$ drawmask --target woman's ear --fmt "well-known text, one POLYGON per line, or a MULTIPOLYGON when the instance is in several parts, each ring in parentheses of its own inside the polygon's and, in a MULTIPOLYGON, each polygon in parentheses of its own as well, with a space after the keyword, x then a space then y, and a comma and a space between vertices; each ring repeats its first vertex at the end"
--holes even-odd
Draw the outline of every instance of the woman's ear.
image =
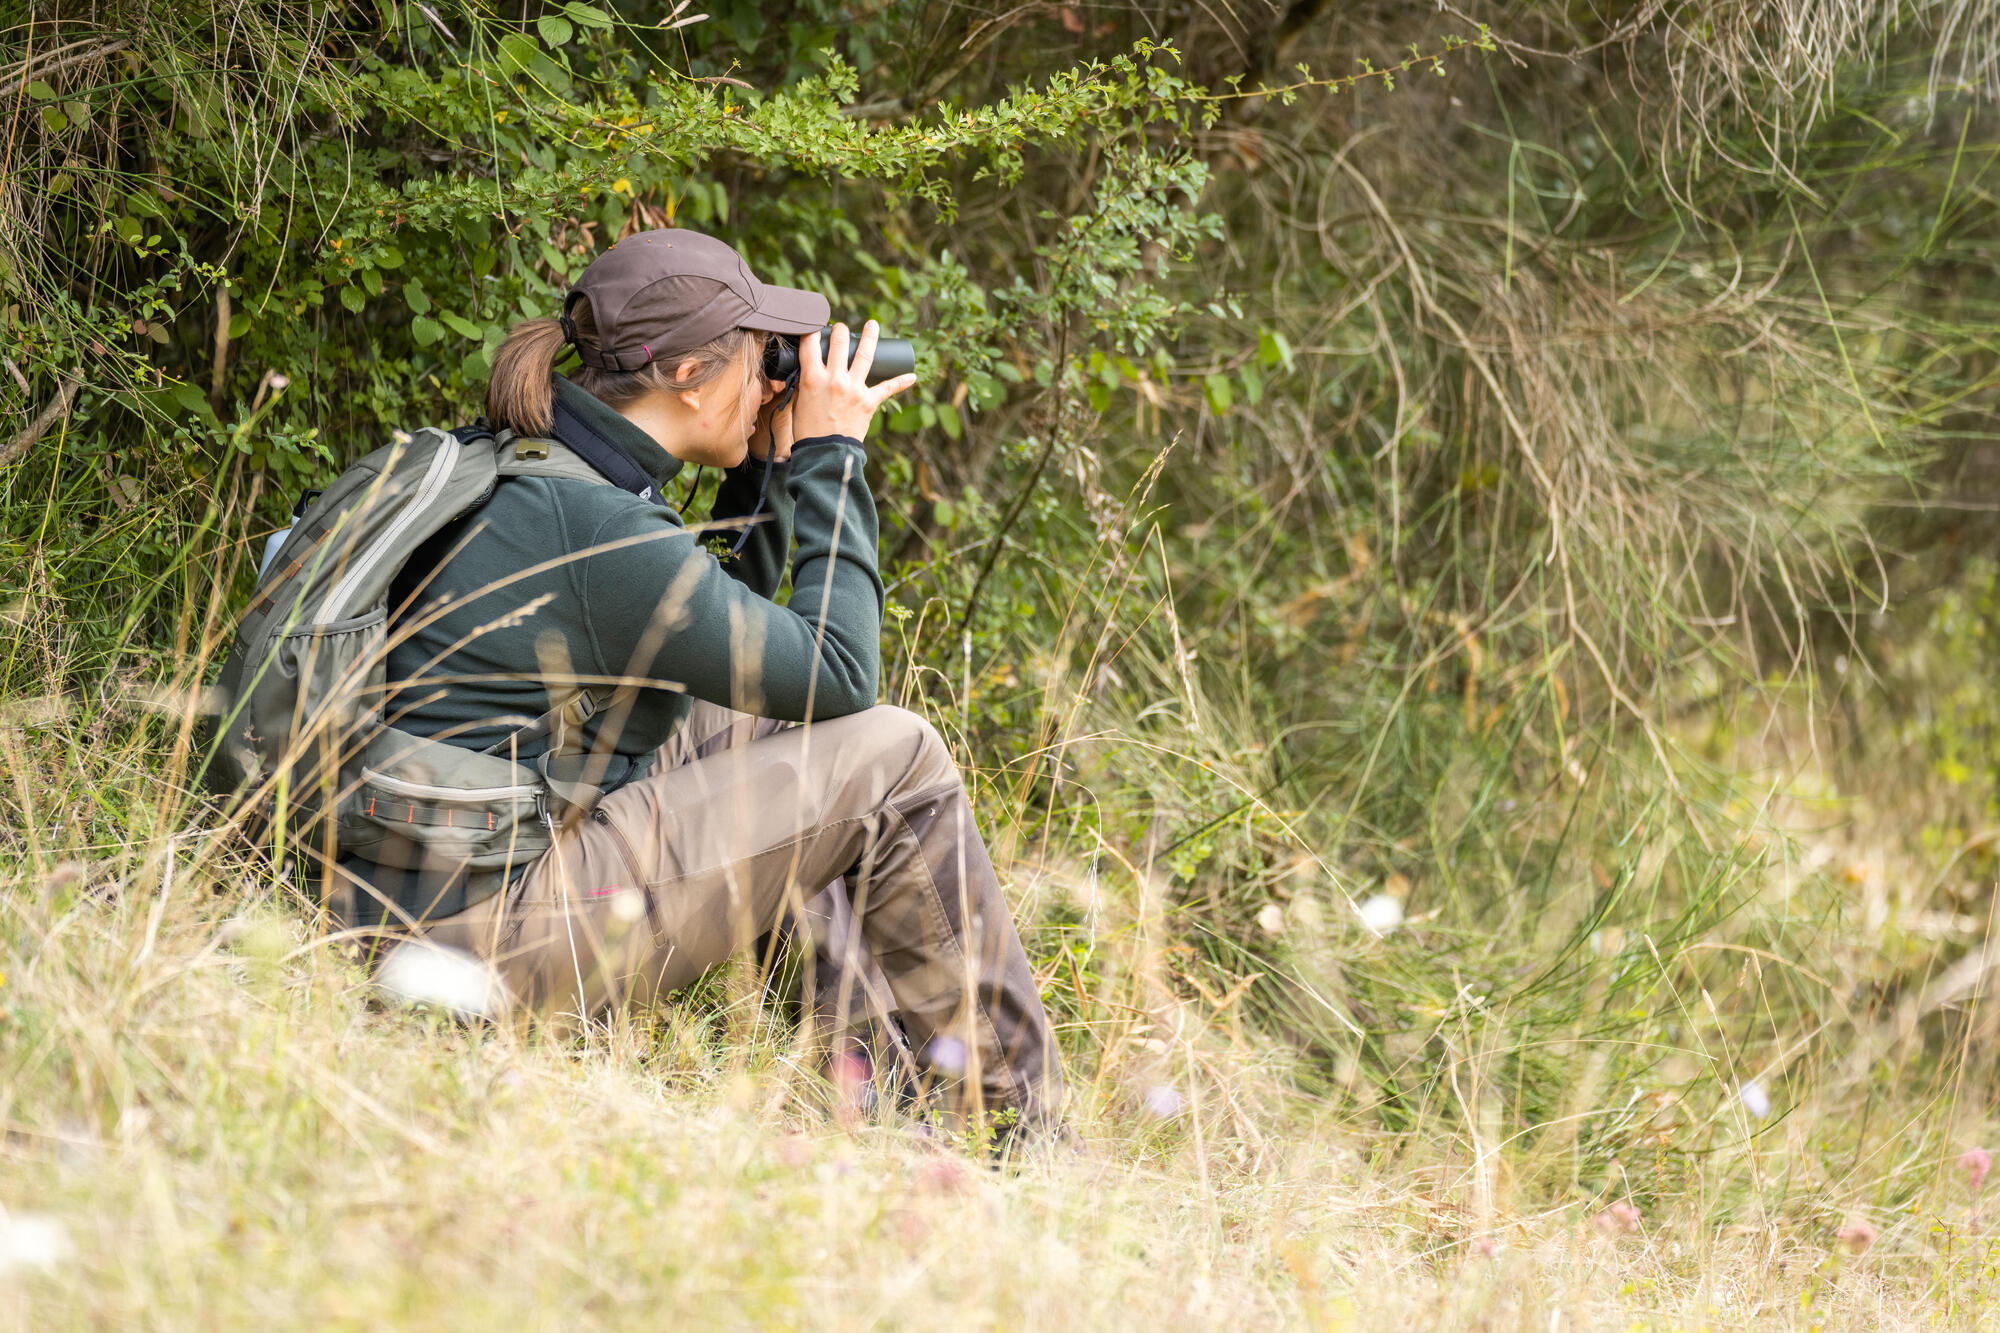
MULTIPOLYGON (((676 384, 684 384, 698 373, 699 367, 693 359, 685 359, 677 367, 674 378, 676 384)), ((699 411, 699 393, 692 389, 681 389, 676 395, 689 410, 699 411)))

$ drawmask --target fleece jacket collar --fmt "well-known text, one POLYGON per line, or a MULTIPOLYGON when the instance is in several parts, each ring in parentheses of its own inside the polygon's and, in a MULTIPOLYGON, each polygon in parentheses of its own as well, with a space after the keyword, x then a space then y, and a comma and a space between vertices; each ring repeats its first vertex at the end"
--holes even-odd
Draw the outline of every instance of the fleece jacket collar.
POLYGON ((630 420, 566 378, 557 375, 553 380, 555 393, 554 436, 568 444, 576 433, 585 433, 615 448, 636 464, 662 488, 682 469, 683 463, 665 450, 649 435, 630 420))

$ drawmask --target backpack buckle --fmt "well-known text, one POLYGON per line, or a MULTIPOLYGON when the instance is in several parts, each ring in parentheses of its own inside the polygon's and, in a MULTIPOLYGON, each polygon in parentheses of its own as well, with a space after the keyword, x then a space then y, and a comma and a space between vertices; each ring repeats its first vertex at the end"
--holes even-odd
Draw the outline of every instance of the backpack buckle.
POLYGON ((549 445, 547 440, 536 439, 532 440, 518 440, 515 444, 515 456, 517 460, 532 461, 543 461, 549 458, 549 445))

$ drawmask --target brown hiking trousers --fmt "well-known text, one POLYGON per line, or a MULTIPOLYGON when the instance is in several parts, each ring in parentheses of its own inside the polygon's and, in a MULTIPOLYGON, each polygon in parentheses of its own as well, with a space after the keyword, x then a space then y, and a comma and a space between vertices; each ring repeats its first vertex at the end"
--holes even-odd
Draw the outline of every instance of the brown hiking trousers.
POLYGON ((970 1109, 1017 1110, 1024 1119, 1052 1120, 1059 1114, 1063 1085, 1051 1031, 1035 982, 947 746, 928 721, 891 705, 800 727, 697 702, 686 722, 657 754, 654 771, 606 796, 589 817, 573 825, 504 892, 422 928, 429 939, 469 951, 493 963, 516 1003, 546 1015, 599 1013, 611 1005, 654 1000, 788 920, 813 937, 821 960, 813 999, 824 1022, 866 1018, 891 1002, 922 1070, 961 1092, 970 1109))

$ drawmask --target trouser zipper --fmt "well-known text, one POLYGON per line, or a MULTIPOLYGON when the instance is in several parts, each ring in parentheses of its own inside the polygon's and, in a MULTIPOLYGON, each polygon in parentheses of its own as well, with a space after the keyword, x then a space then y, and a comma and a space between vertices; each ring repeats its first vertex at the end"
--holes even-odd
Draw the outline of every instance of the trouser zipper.
POLYGON ((592 807, 590 818, 605 829, 615 843, 633 881, 633 887, 641 893, 647 920, 657 948, 664 948, 666 944, 664 927, 659 917, 652 888, 640 870, 638 863, 624 834, 600 807, 592 807))

